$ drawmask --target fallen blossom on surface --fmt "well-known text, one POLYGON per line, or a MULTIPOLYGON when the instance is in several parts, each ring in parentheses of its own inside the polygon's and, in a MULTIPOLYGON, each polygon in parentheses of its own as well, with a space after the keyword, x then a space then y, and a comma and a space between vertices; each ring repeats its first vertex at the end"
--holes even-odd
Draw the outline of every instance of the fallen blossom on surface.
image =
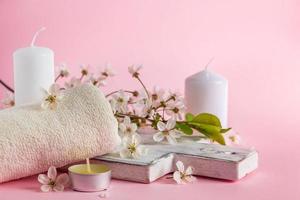
POLYGON ((55 167, 54 166, 50 166, 52 167, 49 167, 47 174, 39 174, 38 177, 38 181, 42 184, 40 188, 42 192, 56 191, 54 192, 62 191, 68 186, 69 182, 69 178, 68 174, 64 173, 57 176, 57 171, 55 167))
POLYGON ((182 161, 177 161, 176 164, 177 169, 173 174, 173 178, 176 182, 178 184, 184 184, 186 183, 195 181, 196 178, 193 175, 192 177, 193 172, 193 168, 190 166, 189 165, 185 171, 185 169, 184 165, 182 161))

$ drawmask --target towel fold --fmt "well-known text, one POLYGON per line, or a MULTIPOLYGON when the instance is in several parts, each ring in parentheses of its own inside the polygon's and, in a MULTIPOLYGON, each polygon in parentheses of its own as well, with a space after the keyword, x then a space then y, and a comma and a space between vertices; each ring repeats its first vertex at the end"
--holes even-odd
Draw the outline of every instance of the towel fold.
POLYGON ((65 165, 83 160, 86 158, 105 154, 111 152, 120 143, 120 139, 118 135, 118 125, 110 106, 104 95, 94 86, 85 84, 69 90, 65 94, 58 106, 55 110, 44 110, 38 105, 33 105, 10 108, 0 111, 0 183, 32 175, 46 171, 51 166, 61 167, 65 165))

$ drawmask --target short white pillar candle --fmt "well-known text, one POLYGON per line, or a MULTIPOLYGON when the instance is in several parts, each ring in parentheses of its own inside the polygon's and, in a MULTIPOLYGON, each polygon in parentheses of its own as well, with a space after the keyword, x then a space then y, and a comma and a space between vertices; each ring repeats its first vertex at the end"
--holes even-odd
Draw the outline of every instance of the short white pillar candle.
POLYGON ((185 96, 187 111, 194 114, 203 113, 210 113, 216 115, 220 120, 223 127, 227 127, 228 98, 228 81, 223 77, 217 74, 210 71, 206 68, 206 69, 189 77, 185 81, 185 96))
POLYGON ((43 47, 38 47, 34 45, 35 40, 40 31, 44 30, 44 27, 35 34, 30 47, 21 48, 16 50, 13 55, 14 71, 14 78, 15 98, 15 102, 17 106, 19 105, 36 103, 41 101, 43 97, 43 93, 42 89, 48 89, 54 82, 55 77, 54 68, 54 53, 51 49, 43 47))

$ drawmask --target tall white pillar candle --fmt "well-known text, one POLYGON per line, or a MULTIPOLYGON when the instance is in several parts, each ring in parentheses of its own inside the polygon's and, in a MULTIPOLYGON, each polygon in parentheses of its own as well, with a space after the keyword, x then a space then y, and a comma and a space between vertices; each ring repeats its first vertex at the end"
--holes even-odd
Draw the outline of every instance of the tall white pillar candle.
POLYGON ((14 71, 14 78, 15 98, 15 102, 17 106, 19 105, 36 103, 41 101, 43 97, 42 89, 48 89, 54 82, 55 77, 54 70, 54 53, 51 49, 43 47, 38 47, 34 45, 35 40, 40 31, 44 30, 44 27, 35 34, 30 47, 21 48, 15 51, 13 55, 14 71))
POLYGON ((185 96, 187 111, 194 114, 204 113, 204 112, 213 114, 217 116, 220 120, 223 127, 227 127, 228 98, 228 81, 223 77, 206 69, 189 77, 185 81, 185 96))

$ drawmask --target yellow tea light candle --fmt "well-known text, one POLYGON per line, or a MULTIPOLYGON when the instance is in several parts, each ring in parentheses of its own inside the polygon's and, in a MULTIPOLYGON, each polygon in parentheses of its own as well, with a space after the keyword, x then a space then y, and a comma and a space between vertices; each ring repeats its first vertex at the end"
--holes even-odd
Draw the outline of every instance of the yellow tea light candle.
POLYGON ((87 164, 82 164, 74 165, 68 168, 69 173, 72 184, 74 190, 81 191, 91 192, 95 191, 99 191, 107 189, 109 186, 111 178, 111 171, 108 166, 101 164, 91 164, 89 163, 89 159, 87 159, 87 164))

